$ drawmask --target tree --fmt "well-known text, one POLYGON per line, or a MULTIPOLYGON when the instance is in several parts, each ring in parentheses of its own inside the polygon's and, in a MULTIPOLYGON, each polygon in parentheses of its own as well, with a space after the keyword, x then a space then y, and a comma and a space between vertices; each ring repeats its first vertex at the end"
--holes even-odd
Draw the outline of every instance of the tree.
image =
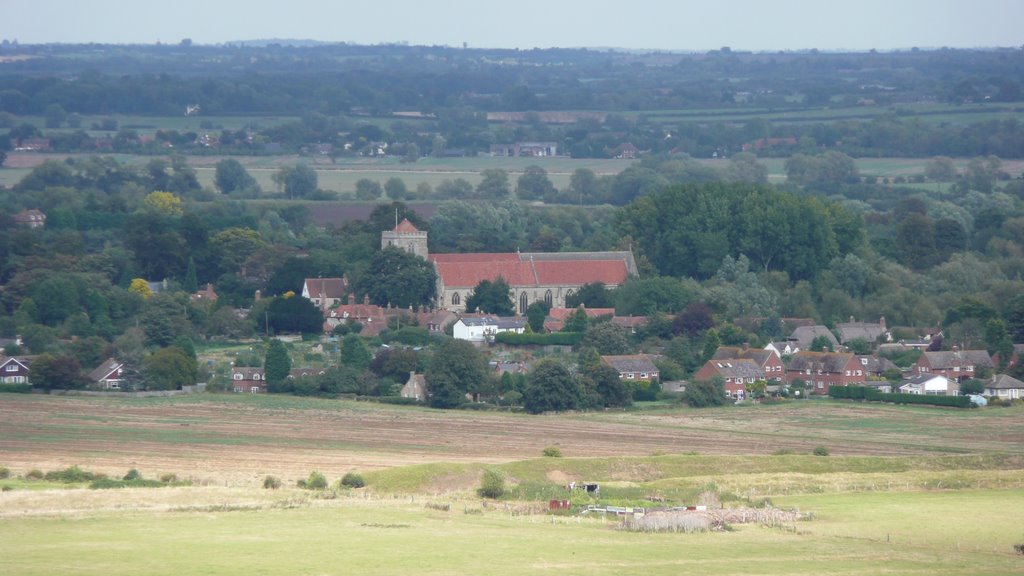
POLYGON ((523 394, 524 406, 528 413, 537 414, 549 411, 559 411, 576 409, 579 405, 580 399, 579 385, 566 367, 556 360, 549 358, 545 358, 538 362, 529 375, 527 386, 523 394))
POLYGON ((253 320, 261 324, 265 324, 277 333, 295 333, 314 334, 322 332, 324 319, 321 311, 309 300, 302 297, 286 294, 285 296, 273 298, 267 307, 263 318, 253 318, 253 320))
POLYGON ((701 359, 703 363, 711 359, 721 344, 721 341, 717 330, 712 328, 707 330, 704 336, 704 340, 701 353, 701 359))
POLYGON ((280 181, 283 185, 284 192, 289 199, 301 198, 312 195, 317 189, 318 183, 318 177, 316 171, 304 164, 299 164, 291 168, 285 167, 280 170, 280 181))
POLYGON ((408 190, 404 180, 397 177, 392 177, 385 182, 384 189, 387 196, 393 200, 397 201, 405 199, 408 195, 408 190))
POLYGON ((509 294, 510 290, 508 284, 503 278, 499 277, 495 281, 483 280, 475 287, 473 293, 465 300, 466 311, 472 313, 478 309, 482 312, 502 316, 511 316, 515 314, 515 309, 509 294))
POLYGON ((261 189, 257 181, 252 177, 241 163, 233 158, 218 161, 215 168, 214 186, 223 194, 234 194, 246 197, 260 197, 261 189))
POLYGON ((486 360, 471 342, 463 340, 445 339, 436 349, 424 375, 430 396, 430 405, 436 408, 451 408, 464 403, 466 393, 474 391, 477 386, 485 380, 487 375, 486 360))
POLYGON ((498 470, 494 468, 487 468, 484 472, 481 481, 481 485, 477 493, 484 498, 496 499, 502 497, 505 492, 505 484, 504 475, 498 470))
POLYGON ((766 166, 758 162, 755 154, 747 152, 742 152, 732 156, 725 170, 725 177, 727 181, 734 182, 741 182, 755 184, 766 184, 768 181, 768 170, 766 166))
POLYGON ((508 172, 502 169, 495 168, 486 169, 481 172, 482 179, 476 188, 477 195, 482 198, 497 200, 502 200, 508 197, 511 193, 508 172))
POLYGON ((632 404, 632 397, 628 388, 621 378, 617 370, 607 364, 599 363, 598 365, 582 370, 586 389, 594 389, 600 398, 603 407, 624 407, 632 404))
POLYGON ((380 306, 389 305, 402 308, 413 306, 428 305, 434 301, 436 290, 436 273, 434 267, 424 259, 398 247, 390 246, 375 253, 368 264, 366 272, 355 282, 356 293, 366 293, 372 302, 380 306))
POLYGON ((341 363, 359 370, 365 370, 369 367, 373 359, 372 355, 362 338, 358 334, 350 333, 344 336, 342 343, 341 363))
POLYGON ((45 110, 44 113, 45 124, 46 128, 60 128, 67 118, 68 115, 65 109, 59 104, 54 103, 48 105, 45 110))
POLYGON ((612 293, 602 282, 595 282, 582 285, 577 292, 566 296, 566 308, 575 308, 582 305, 592 309, 597 308, 614 308, 612 293))
POLYGON ((194 364, 184 351, 174 345, 159 350, 146 357, 143 363, 142 372, 147 388, 151 390, 176 390, 195 383, 197 375, 195 369, 194 364))
POLYGON ((185 277, 182 283, 182 289, 191 294, 196 292, 198 289, 198 284, 196 268, 194 259, 190 255, 188 262, 188 268, 187 266, 185 277))
POLYGON ((382 189, 379 182, 365 178, 357 180, 355 187, 355 195, 358 200, 375 200, 381 197, 382 193, 382 189))
POLYGON ((1005 315, 1007 330, 1013 342, 1024 343, 1024 294, 1020 294, 1010 301, 1009 306, 1007 307, 1005 315))
POLYGON ((668 277, 651 277, 647 278, 630 278, 614 291, 613 297, 616 314, 621 316, 625 315, 646 316, 658 312, 673 313, 684 308, 694 296, 694 292, 699 288, 696 283, 688 280, 682 281, 668 277))
POLYGON ((545 301, 537 301, 530 304, 526 310, 526 314, 530 328, 535 333, 541 333, 543 330, 544 322, 551 307, 545 301))
POLYGON ((570 178, 569 191, 571 198, 578 199, 579 205, 593 203, 596 199, 599 191, 598 186, 598 179, 594 171, 586 168, 580 168, 575 170, 570 178))
POLYGON ((286 391, 287 387, 287 381, 292 365, 290 357, 284 343, 278 339, 271 339, 268 343, 264 364, 265 376, 268 388, 268 392, 274 393, 286 391))
POLYGON ((85 378, 81 373, 81 367, 76 357, 63 355, 58 356, 48 353, 43 353, 34 359, 30 366, 29 373, 29 378, 33 386, 44 390, 63 389, 75 389, 84 388, 87 382, 85 378))
POLYGON ((715 322, 713 312, 709 306, 703 302, 699 301, 693 301, 688 304, 685 309, 676 316, 673 321, 673 332, 676 334, 684 333, 689 336, 693 337, 715 326, 715 322))
POLYGON ((919 270, 930 267, 936 260, 937 254, 935 243, 935 229, 932 221, 926 214, 908 213, 896 226, 896 241, 901 254, 901 261, 910 268, 919 270))
POLYGON ((947 182, 955 180, 958 174, 954 161, 951 158, 943 156, 932 157, 926 164, 924 172, 926 177, 930 180, 938 182, 947 182))
POLYGON ((727 397, 725 393, 724 381, 719 375, 709 380, 699 380, 691 382, 687 385, 683 398, 690 407, 699 408, 724 405, 726 401, 727 397))
POLYGON ((543 199, 554 193, 555 189, 543 168, 535 165, 525 167, 523 174, 517 179, 516 194, 522 200, 534 200, 543 199))
POLYGON ((562 331, 567 332, 586 332, 589 323, 589 319, 585 309, 583 306, 579 306, 565 319, 562 331))
POLYGON ((625 330, 616 325, 609 322, 603 322, 591 327, 587 330, 583 339, 583 345, 595 348, 602 355, 621 355, 633 353, 634 348, 625 330))
POLYGON ((979 395, 983 393, 985 388, 985 384, 983 380, 973 379, 968 379, 960 383, 959 390, 960 395, 979 395))
POLYGON ((810 344, 809 351, 820 352, 825 351, 834 352, 833 346, 830 339, 827 336, 821 335, 815 337, 810 344))
POLYGON ((140 314, 138 321, 146 336, 147 342, 152 345, 164 347, 170 345, 177 337, 190 332, 191 324, 186 314, 187 304, 185 297, 181 292, 176 294, 161 292, 156 294, 147 301, 140 314))

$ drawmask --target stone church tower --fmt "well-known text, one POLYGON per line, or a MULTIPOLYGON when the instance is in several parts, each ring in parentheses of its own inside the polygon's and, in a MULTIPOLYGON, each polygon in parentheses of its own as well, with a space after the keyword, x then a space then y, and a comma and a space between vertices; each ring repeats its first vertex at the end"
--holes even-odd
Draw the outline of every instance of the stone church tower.
POLYGON ((403 219, 393 230, 381 232, 381 248, 383 249, 389 246, 396 246, 422 258, 427 259, 428 255, 427 232, 418 230, 408 219, 403 219))

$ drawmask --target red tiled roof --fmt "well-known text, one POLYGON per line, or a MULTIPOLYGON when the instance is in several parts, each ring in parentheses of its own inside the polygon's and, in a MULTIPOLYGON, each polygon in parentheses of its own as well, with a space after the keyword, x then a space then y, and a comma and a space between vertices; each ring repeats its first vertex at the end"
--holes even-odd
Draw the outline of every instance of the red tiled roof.
POLYGON ((622 260, 569 259, 553 261, 521 261, 516 253, 499 254, 441 254, 431 255, 445 287, 473 287, 483 280, 495 280, 500 276, 513 286, 542 285, 580 285, 597 282, 601 282, 607 285, 619 285, 629 277, 626 263, 622 260))
POLYGON ((407 233, 420 232, 408 219, 404 219, 394 228, 394 232, 403 233, 407 233))
POLYGON ((347 278, 307 278, 304 283, 312 298, 342 298, 347 292, 347 278))
MULTIPOLYGON (((574 308, 551 308, 547 315, 548 317, 559 320, 564 320, 577 310, 574 308)), ((615 312, 615 308, 583 308, 588 318, 594 318, 602 316, 613 316, 615 312)))

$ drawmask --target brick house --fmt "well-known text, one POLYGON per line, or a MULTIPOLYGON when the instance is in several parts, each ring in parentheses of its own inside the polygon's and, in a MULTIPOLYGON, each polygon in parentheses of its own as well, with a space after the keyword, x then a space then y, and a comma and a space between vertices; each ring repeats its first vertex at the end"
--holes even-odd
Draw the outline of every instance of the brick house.
POLYGON ((912 372, 916 374, 928 373, 942 375, 959 382, 966 379, 975 378, 979 368, 986 368, 991 369, 995 366, 986 350, 959 350, 955 349, 951 351, 925 351, 912 368, 912 372))
POLYGON ((782 382, 785 378, 785 368, 780 357, 771 351, 765 349, 751 348, 747 346, 740 347, 720 346, 712 357, 712 360, 735 359, 746 359, 755 361, 764 373, 764 380, 769 381, 782 382))
POLYGON ((110 358, 88 374, 89 386, 93 388, 97 388, 107 390, 118 390, 129 388, 128 384, 127 371, 124 363, 112 358, 110 358))
POLYGON ((255 367, 234 367, 231 372, 232 388, 235 393, 263 393, 267 392, 267 387, 264 368, 255 367))
POLYGON ((756 360, 745 358, 730 358, 728 359, 711 359, 694 374, 692 380, 699 381, 709 380, 717 376, 721 377, 724 381, 726 394, 731 398, 741 400, 746 397, 746 385, 757 381, 766 379, 766 374, 756 360))
POLYGON ((786 370, 786 381, 789 386, 796 380, 801 380, 808 384, 809 394, 828 395, 830 386, 845 386, 851 384, 863 385, 866 380, 866 373, 865 368, 854 354, 847 353, 814 352, 802 351, 793 355, 786 370))

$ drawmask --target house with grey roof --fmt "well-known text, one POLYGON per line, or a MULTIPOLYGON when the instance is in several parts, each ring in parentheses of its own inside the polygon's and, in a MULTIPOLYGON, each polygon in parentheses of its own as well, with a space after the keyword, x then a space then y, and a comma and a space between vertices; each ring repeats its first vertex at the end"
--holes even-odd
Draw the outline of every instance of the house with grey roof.
POLYGON ((845 345, 857 339, 862 339, 869 343, 874 344, 879 338, 884 336, 891 340, 891 335, 887 329, 884 315, 877 323, 857 322, 851 317, 849 322, 845 323, 836 323, 835 328, 839 336, 839 342, 845 345))
POLYGON ((524 333, 528 320, 524 317, 501 317, 486 315, 482 316, 465 316, 458 319, 453 326, 453 338, 475 342, 486 342, 493 341, 495 335, 502 332, 524 333))
MULTIPOLYGON (((819 337, 824 337, 828 339, 834 352, 840 348, 840 344, 832 332, 826 327, 822 325, 815 325, 811 326, 801 326, 795 329, 788 339, 795 342, 798 348, 802 350, 811 351, 811 345, 814 340, 819 337)), ((821 352, 821 350, 812 350, 816 352, 821 352)))
POLYGON ((914 375, 906 378, 901 381, 898 389, 901 393, 909 394, 928 395, 938 395, 953 396, 957 394, 959 388, 955 380, 950 379, 942 375, 936 374, 924 373, 914 375))
POLYGON ((766 380, 766 375, 763 369, 756 360, 745 358, 731 358, 727 359, 711 359, 695 373, 692 379, 696 381, 708 380, 718 377, 723 378, 726 394, 731 398, 742 401, 746 396, 746 385, 766 380))
POLYGON ((961 350, 956 349, 949 351, 925 351, 912 368, 913 372, 919 374, 929 373, 934 374, 939 374, 958 381, 977 377, 978 370, 991 370, 994 366, 992 359, 985 350, 961 350))
POLYGON ((618 371, 620 379, 627 380, 640 380, 653 381, 658 379, 660 375, 659 370, 649 355, 641 354, 636 355, 604 355, 600 357, 602 362, 618 371))
POLYGON ((1024 398, 1024 382, 1005 374, 1001 374, 992 378, 985 383, 984 395, 1008 400, 1024 398))

